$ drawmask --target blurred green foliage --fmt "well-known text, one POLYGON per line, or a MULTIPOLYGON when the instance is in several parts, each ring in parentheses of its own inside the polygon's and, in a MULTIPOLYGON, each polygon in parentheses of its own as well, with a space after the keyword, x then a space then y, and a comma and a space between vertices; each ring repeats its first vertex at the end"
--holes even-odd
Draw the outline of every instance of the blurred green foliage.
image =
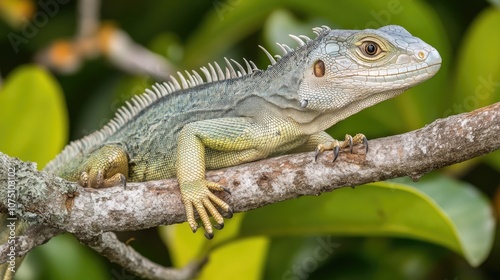
MULTIPOLYGON (((201 279, 260 279, 499 279, 500 248, 492 208, 500 209, 500 152, 488 156, 469 161, 424 177, 422 182, 375 183, 352 190, 344 189, 317 197, 306 197, 273 205, 238 215, 226 222, 226 228, 216 233, 214 240, 208 242, 200 232, 193 235, 185 224, 159 228, 159 233, 152 230, 121 234, 122 240, 135 237, 131 245, 149 258, 164 265, 179 266, 210 253, 210 262, 202 273, 201 279)), ((294 44, 287 34, 303 34, 311 36, 311 26, 326 25, 335 28, 376 28, 389 24, 397 24, 439 49, 444 64, 436 77, 396 98, 365 110, 340 123, 328 132, 341 139, 343 134, 361 132, 372 138, 395 134, 418 128, 439 118, 468 111, 500 101, 500 57, 497 50, 500 38, 498 1, 452 2, 448 1, 374 0, 342 1, 259 0, 171 1, 138 3, 109 0, 102 3, 101 18, 115 22, 137 42, 166 58, 180 70, 196 68, 214 60, 221 63, 223 56, 252 59, 262 68, 267 67, 267 60, 257 47, 258 43, 279 54, 274 42, 294 44)), ((53 41, 72 37, 76 31, 77 4, 71 1, 63 5, 31 34, 24 36, 25 21, 16 22, 7 9, 1 10, 0 35, 0 68, 3 79, 0 91, 0 150, 10 155, 37 162, 40 168, 60 150, 68 139, 77 139, 101 127, 124 101, 154 82, 151 77, 131 76, 118 70, 106 59, 98 57, 85 61, 76 73, 69 75, 52 73, 32 64, 34 55, 53 41), (8 34, 18 34, 26 40, 14 46, 8 34)), ((66 236, 60 236, 29 254, 17 279, 138 279, 66 236)), ((39 11, 44 11, 39 2, 21 0, 39 11)))
POLYGON ((36 162, 42 167, 47 163, 63 148, 67 141, 68 121, 62 90, 51 74, 40 68, 32 65, 25 65, 17 68, 9 75, 0 91, 0 129, 7 137, 0 137, 0 146, 4 153, 16 156, 23 160, 28 160, 36 162))

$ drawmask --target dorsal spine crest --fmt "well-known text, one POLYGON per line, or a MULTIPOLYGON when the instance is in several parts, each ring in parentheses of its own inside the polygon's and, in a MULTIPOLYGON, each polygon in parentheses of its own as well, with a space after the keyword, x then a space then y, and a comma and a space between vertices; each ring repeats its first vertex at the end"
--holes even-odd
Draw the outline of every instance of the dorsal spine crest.
MULTIPOLYGON (((190 72, 186 71, 187 80, 181 72, 177 72, 179 80, 170 74, 170 80, 162 83, 157 83, 150 89, 146 89, 143 94, 135 96, 129 101, 125 101, 125 105, 119 108, 114 116, 104 127, 97 131, 78 140, 74 141, 67 145, 64 149, 57 157, 47 164, 44 170, 52 172, 58 169, 61 165, 66 163, 79 154, 85 154, 103 142, 128 122, 135 118, 140 112, 163 97, 177 91, 189 89, 204 84, 222 81, 254 74, 261 71, 253 61, 243 58, 247 70, 239 63, 236 60, 224 58, 226 65, 226 74, 222 69, 217 62, 210 63, 206 66, 201 67, 200 70, 205 77, 205 81, 194 69, 190 72), (236 71, 231 62, 235 64, 239 71, 236 71)), ((304 35, 289 35, 301 48, 313 40, 304 35)), ((278 61, 263 47, 259 45, 269 59, 271 64, 268 68, 277 63, 282 56, 276 54, 278 61)), ((313 32, 318 36, 330 30, 327 26, 313 28, 313 32)), ((285 44, 278 44, 284 55, 287 55, 295 51, 285 44)))

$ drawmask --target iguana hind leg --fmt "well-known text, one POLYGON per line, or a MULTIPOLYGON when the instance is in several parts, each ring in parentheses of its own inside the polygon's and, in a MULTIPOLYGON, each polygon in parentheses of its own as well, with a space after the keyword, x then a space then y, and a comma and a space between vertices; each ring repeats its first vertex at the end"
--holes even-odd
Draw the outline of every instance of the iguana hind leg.
POLYGON ((106 145, 91 153, 90 155, 86 160, 78 172, 78 182, 82 187, 103 188, 115 186, 122 184, 125 186, 128 173, 128 157, 124 147, 117 145, 106 145))
POLYGON ((213 238, 213 228, 210 222, 209 214, 213 217, 219 227, 223 227, 223 219, 216 206, 231 215, 232 211, 229 205, 214 195, 211 191, 228 191, 215 182, 210 182, 205 179, 205 168, 219 168, 232 166, 264 158, 297 136, 299 132, 295 123, 282 119, 270 117, 266 119, 255 119, 240 117, 242 118, 226 118, 206 120, 191 123, 184 126, 179 134, 176 161, 177 175, 186 212, 188 223, 194 232, 198 227, 194 217, 194 209, 198 213, 205 229, 207 238, 213 238))

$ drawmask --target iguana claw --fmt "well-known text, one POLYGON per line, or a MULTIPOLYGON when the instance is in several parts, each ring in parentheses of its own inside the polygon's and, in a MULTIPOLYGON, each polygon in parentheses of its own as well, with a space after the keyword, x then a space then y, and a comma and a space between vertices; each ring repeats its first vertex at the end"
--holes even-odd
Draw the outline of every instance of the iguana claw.
POLYGON ((339 154, 340 148, 339 146, 335 146, 333 150, 334 153, 334 157, 332 162, 335 162, 339 154))
POLYGON ((346 135, 346 141, 348 141, 348 143, 350 150, 351 155, 353 152, 353 139, 350 135, 346 135))
POLYGON ((366 137, 365 138, 363 134, 363 143, 365 147, 365 152, 368 153, 368 141, 366 137))
POLYGON ((224 228, 224 223, 220 223, 222 224, 215 224, 214 227, 215 228, 218 230, 220 230, 224 228))
MULTIPOLYGON (((363 144, 365 147, 365 151, 367 154, 368 150, 368 141, 365 135, 363 134, 358 133, 353 137, 351 137, 351 141, 356 145, 357 144, 363 144)), ((348 136, 347 134, 346 137, 348 136)), ((351 151, 352 153, 352 148, 351 151)))
POLYGON ((230 206, 229 209, 225 212, 225 216, 223 217, 228 218, 232 218, 233 216, 233 210, 230 206))
POLYGON ((231 195, 231 191, 227 188, 223 186, 220 186, 220 189, 221 187, 224 191, 225 192, 229 194, 230 195, 231 195))
POLYGON ((319 148, 319 144, 318 146, 315 150, 315 162, 317 162, 318 157, 321 152, 319 148))

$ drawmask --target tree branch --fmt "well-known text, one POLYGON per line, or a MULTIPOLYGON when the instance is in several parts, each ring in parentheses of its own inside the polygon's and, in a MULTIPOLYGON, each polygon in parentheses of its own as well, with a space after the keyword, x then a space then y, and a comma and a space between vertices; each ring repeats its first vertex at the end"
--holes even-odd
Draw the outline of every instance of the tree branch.
MULTIPOLYGON (((37 226, 29 227, 26 231, 22 236, 17 237, 16 244, 16 248, 15 252, 17 257, 20 257, 25 255, 32 249, 43 244, 52 238, 62 233, 62 230, 42 225, 35 225, 37 226)), ((1 245, 0 246, 0 263, 5 263, 9 258, 10 248, 11 244, 6 243, 1 245)))
POLYGON ((78 30, 76 36, 78 38, 92 37, 96 32, 97 34, 100 23, 100 14, 101 0, 79 0, 77 5, 77 9, 78 13, 77 22, 78 30))
POLYGON ((86 59, 93 58, 99 55, 105 55, 115 67, 129 73, 135 75, 146 75, 145 80, 152 78, 157 81, 164 81, 175 68, 169 60, 136 43, 127 33, 111 23, 107 22, 101 23, 100 16, 101 0, 79 0, 77 8, 78 14, 77 23, 78 29, 73 40, 59 39, 53 42, 47 47, 37 52, 35 56, 35 61, 56 71, 67 74, 72 73, 80 69, 81 65, 86 59))
POLYGON ((152 262, 135 251, 135 250, 118 240, 115 234, 111 232, 106 232, 99 236, 88 239, 80 239, 81 242, 92 248, 100 254, 117 263, 127 270, 132 271, 138 276, 150 279, 193 279, 200 270, 201 267, 206 263, 207 259, 197 262, 196 261, 189 264, 182 269, 178 269, 166 268, 152 262))
MULTIPOLYGON (((216 194, 232 205, 235 212, 241 212, 305 195, 316 195, 346 186, 353 186, 408 175, 416 180, 426 172, 492 152, 500 148, 500 102, 471 112, 437 120, 421 129, 399 135, 369 141, 369 152, 365 155, 362 148, 356 149, 354 154, 342 153, 334 163, 330 152, 320 156, 318 162, 314 162, 314 153, 297 154, 273 158, 221 170, 207 172, 207 179, 226 185, 232 192, 231 196, 224 193, 216 194)), ((132 262, 130 269, 140 274, 143 260, 129 252, 127 261, 118 260, 124 245, 115 244, 116 237, 102 232, 138 230, 164 224, 182 223, 186 220, 176 180, 170 179, 140 183, 129 183, 126 190, 121 187, 103 189, 85 189, 47 173, 37 171, 35 165, 10 158, 0 153, 0 212, 6 213, 10 209, 7 202, 8 184, 14 180, 18 206, 14 213, 24 219, 38 224, 42 223, 57 229, 75 234, 80 240, 124 266, 132 262), (15 174, 8 173, 15 168, 15 174)), ((2 245, 0 252, 6 248, 2 245)))

